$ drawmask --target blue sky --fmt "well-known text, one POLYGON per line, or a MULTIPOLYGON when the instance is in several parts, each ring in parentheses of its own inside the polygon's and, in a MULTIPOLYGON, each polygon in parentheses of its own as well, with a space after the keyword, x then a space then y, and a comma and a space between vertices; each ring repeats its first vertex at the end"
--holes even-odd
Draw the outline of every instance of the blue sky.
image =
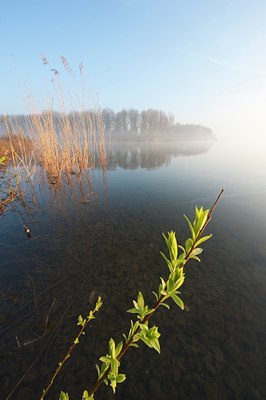
POLYGON ((98 0, 92 1, 42 0, 12 0, 1 3, 0 25, 1 62, 0 67, 0 113, 16 113, 28 111, 31 98, 41 108, 47 108, 49 104, 48 98, 55 95, 57 82, 50 69, 55 68, 60 72, 59 79, 67 97, 74 99, 81 95, 81 83, 78 65, 83 62, 86 91, 89 106, 99 103, 101 107, 110 107, 117 111, 123 108, 133 107, 138 109, 157 108, 174 113, 177 121, 184 123, 197 123, 210 126, 218 137, 266 137, 266 0, 260 0, 186 0, 98 0), (66 57, 75 75, 70 75, 59 60, 62 55, 66 57), (50 65, 43 65, 40 54, 47 56, 50 65))

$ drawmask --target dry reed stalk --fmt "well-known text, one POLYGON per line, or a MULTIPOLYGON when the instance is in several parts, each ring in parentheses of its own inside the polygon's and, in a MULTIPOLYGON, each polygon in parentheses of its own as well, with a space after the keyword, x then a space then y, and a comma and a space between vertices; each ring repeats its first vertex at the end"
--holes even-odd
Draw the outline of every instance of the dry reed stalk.
POLYGON ((18 195, 17 191, 13 190, 15 191, 12 191, 4 198, 0 200, 0 215, 4 212, 7 206, 14 201, 15 201, 18 195))
MULTIPOLYGON (((27 176, 33 176, 37 171, 39 166, 44 170, 50 182, 55 185, 60 185, 63 177, 68 181, 70 174, 80 175, 82 171, 88 171, 96 166, 106 168, 105 132, 101 112, 97 109, 93 111, 85 111, 85 98, 84 81, 82 72, 83 66, 80 66, 80 72, 82 83, 82 101, 77 94, 76 98, 80 112, 68 112, 66 105, 66 97, 60 82, 58 73, 55 80, 56 102, 60 111, 59 113, 53 111, 53 101, 46 112, 40 112, 31 97, 31 103, 30 105, 31 113, 25 117, 23 124, 19 121, 6 117, 5 119, 6 129, 8 133, 8 145, 5 150, 4 154, 8 152, 14 168, 19 170, 21 167, 27 172, 27 176)), ((68 72, 72 75, 72 71, 66 58, 62 56, 61 61, 68 72)), ((75 102, 70 98, 70 103, 74 111, 75 102)), ((42 55, 43 64, 47 64, 48 60, 42 55)))

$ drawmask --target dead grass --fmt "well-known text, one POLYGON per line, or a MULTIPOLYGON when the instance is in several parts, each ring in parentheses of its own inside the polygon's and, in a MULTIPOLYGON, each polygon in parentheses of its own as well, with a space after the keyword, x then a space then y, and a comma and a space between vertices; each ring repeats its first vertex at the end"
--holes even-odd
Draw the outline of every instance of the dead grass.
POLYGON ((33 144, 31 139, 19 134, 13 134, 9 133, 4 136, 0 137, 0 152, 1 156, 6 156, 6 160, 12 160, 14 156, 20 158, 24 158, 25 156, 29 157, 33 149, 33 144))
MULTIPOLYGON (((20 116, 18 118, 5 116, 3 120, 7 134, 5 137, 0 138, 0 156, 5 155, 15 171, 22 169, 30 176, 40 169, 44 171, 50 182, 59 185, 64 177, 68 182, 71 174, 80 175, 84 171, 98 167, 105 169, 107 160, 106 158, 104 126, 100 110, 96 107, 93 111, 86 111, 85 90, 83 71, 83 64, 79 64, 79 70, 82 90, 80 95, 76 94, 72 97, 73 91, 63 90, 59 71, 49 64, 48 58, 41 54, 41 59, 44 65, 48 65, 53 76, 51 88, 48 92, 48 106, 45 112, 40 110, 38 103, 32 95, 28 96, 30 113, 24 117, 20 116), (55 113, 55 108, 61 111, 55 113), (75 112, 68 110, 79 110, 75 112)), ((61 55, 60 62, 71 79, 75 76, 66 58, 61 55)))
POLYGON ((4 198, 0 198, 0 215, 4 212, 7 206, 11 204, 11 203, 17 199, 18 194, 19 193, 15 190, 8 192, 4 198))
POLYGON ((0 138, 0 154, 6 156, 8 161, 13 163, 16 168, 22 166, 27 169, 33 166, 41 166, 45 171, 48 177, 54 181, 61 181, 62 177, 71 174, 79 175, 84 170, 94 168, 96 165, 105 168, 106 164, 106 158, 104 128, 100 112, 67 113, 55 113, 51 110, 46 112, 31 114, 26 117, 22 127, 16 120, 6 117, 5 120, 6 129, 8 133, 5 137, 0 138))

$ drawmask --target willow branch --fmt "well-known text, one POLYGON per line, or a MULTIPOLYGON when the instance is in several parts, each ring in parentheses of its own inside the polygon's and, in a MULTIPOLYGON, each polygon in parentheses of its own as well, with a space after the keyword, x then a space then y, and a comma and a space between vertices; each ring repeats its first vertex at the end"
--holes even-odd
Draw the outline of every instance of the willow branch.
MULTIPOLYGON (((205 229, 209 223, 215 210, 215 209, 219 202, 221 197, 224 190, 222 189, 219 194, 211 208, 208 214, 206 221, 200 230, 196 237, 190 250, 187 254, 183 262, 179 268, 183 268, 189 259, 191 254, 194 249, 196 243, 200 238, 205 229)), ((134 336, 140 332, 141 328, 139 327, 134 334, 124 345, 122 349, 117 358, 119 361, 123 357, 128 350, 130 346, 134 340, 134 336)), ((97 381, 89 392, 90 396, 94 394, 97 390, 107 378, 111 368, 109 367, 100 379, 97 381)), ((161 295, 155 304, 153 308, 151 313, 145 316, 145 318, 140 323, 145 324, 151 317, 160 305, 168 296, 161 295)))

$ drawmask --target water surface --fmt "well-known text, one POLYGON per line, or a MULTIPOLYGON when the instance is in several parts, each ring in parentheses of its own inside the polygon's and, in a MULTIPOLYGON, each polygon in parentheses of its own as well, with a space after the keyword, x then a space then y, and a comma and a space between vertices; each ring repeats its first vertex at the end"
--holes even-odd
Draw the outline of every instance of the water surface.
POLYGON ((19 400, 40 397, 43 388, 77 332, 76 322, 79 314, 86 315, 99 294, 103 296, 104 306, 56 381, 47 399, 57 399, 61 389, 68 391, 71 399, 79 399, 83 390, 90 387, 96 380, 95 364, 100 356, 106 354, 109 337, 121 340, 121 333, 127 331, 130 315, 126 313, 140 289, 150 306, 155 302, 151 290, 157 290, 160 276, 167 277, 167 269, 159 253, 165 249, 161 233, 174 229, 181 244, 187 237, 188 231, 182 214, 192 217, 195 205, 210 208, 222 187, 226 191, 207 230, 214 236, 204 247, 201 263, 192 262, 188 267, 182 293, 186 308, 183 312, 173 304, 170 310, 160 309, 154 319, 161 333, 161 356, 149 348, 131 349, 121 364, 121 372, 127 373, 127 380, 119 388, 114 398, 109 388, 102 388, 94 398, 99 399, 168 399, 192 400, 264 399, 265 390, 266 320, 265 316, 266 284, 266 215, 264 206, 266 198, 264 148, 258 143, 239 144, 226 142, 211 144, 156 143, 151 146, 144 144, 113 144, 109 152, 109 164, 105 174, 96 169, 90 176, 89 182, 85 177, 78 182, 74 175, 69 184, 62 189, 44 184, 35 177, 35 186, 25 193, 24 202, 20 201, 1 216, 0 248, 1 254, 0 270, 1 278, 0 328, 1 346, 0 398, 5 399, 25 373, 25 376, 9 398, 19 400), (23 223, 31 228, 31 240, 24 234, 23 223))

